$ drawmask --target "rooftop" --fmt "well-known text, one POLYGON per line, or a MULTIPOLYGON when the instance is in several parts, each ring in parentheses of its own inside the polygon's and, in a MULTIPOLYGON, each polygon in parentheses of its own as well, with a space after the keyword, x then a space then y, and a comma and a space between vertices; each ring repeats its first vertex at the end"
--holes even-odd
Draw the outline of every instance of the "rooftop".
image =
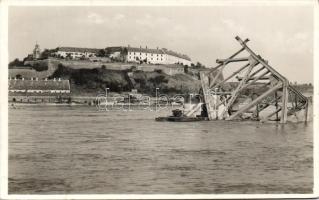
POLYGON ((79 52, 83 53, 87 52, 94 53, 99 53, 97 52, 101 49, 93 48, 88 48, 72 47, 58 47, 58 51, 73 52, 79 52))
POLYGON ((170 50, 164 49, 163 50, 164 52, 169 55, 181 58, 187 60, 191 61, 190 57, 184 54, 181 54, 170 50))

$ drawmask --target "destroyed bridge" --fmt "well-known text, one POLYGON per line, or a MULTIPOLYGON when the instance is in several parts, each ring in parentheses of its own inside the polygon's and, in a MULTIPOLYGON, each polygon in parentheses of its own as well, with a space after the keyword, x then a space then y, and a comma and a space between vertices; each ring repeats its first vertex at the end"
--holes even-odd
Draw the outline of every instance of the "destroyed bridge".
POLYGON ((226 59, 216 59, 218 65, 210 71, 202 72, 200 74, 202 89, 203 103, 196 104, 184 114, 190 117, 202 108, 204 103, 207 111, 207 116, 209 120, 240 120, 245 119, 263 121, 279 121, 284 124, 289 117, 296 117, 299 122, 302 115, 302 121, 307 121, 308 103, 308 99, 293 87, 289 83, 287 79, 268 64, 268 62, 258 55, 247 46, 249 39, 243 40, 237 36, 236 39, 241 46, 241 49, 226 59), (225 76, 226 72, 230 75, 225 76))

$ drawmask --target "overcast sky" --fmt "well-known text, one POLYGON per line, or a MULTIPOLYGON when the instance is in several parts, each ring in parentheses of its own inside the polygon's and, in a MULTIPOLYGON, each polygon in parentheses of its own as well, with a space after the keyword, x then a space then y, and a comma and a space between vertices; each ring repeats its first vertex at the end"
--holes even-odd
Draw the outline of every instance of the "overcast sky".
POLYGON ((189 55, 194 62, 199 61, 207 66, 214 67, 217 58, 226 58, 241 47, 234 38, 237 34, 243 39, 250 38, 249 46, 264 58, 274 67, 291 81, 297 81, 301 83, 313 82, 313 8, 309 6, 302 6, 239 6, 181 7, 80 7, 9 7, 9 59, 22 58, 31 53, 36 41, 37 41, 41 49, 62 46, 102 48, 109 46, 128 45, 139 47, 140 46, 152 48, 166 48, 189 55))

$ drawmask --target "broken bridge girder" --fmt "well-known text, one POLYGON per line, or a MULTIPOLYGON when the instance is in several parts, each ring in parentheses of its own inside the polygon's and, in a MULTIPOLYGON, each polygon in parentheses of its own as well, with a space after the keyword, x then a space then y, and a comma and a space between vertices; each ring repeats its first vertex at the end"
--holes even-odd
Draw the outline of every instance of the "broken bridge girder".
POLYGON ((228 120, 233 120, 248 113, 258 117, 258 120, 269 120, 275 115, 277 120, 284 124, 287 120, 287 117, 303 109, 307 112, 308 99, 290 85, 287 79, 268 64, 268 61, 264 60, 261 56, 254 53, 247 45, 248 39, 243 41, 237 35, 236 40, 241 44, 242 48, 226 59, 217 59, 216 61, 219 65, 207 73, 203 72, 200 73, 202 88, 204 95, 204 99, 207 109, 209 119, 213 120, 222 118, 228 120), (248 62, 230 75, 226 77, 223 76, 223 70, 230 68, 228 64, 238 62, 243 63, 248 62), (241 72, 245 75, 237 79, 237 82, 231 81, 237 75, 236 79, 241 72), (241 52, 246 52, 249 56, 240 57, 241 52), (268 103, 264 103, 265 98, 271 99, 268 103), (254 99, 250 94, 254 94, 258 96, 254 99), (293 107, 288 109, 289 102, 293 107), (293 99, 294 104, 288 101, 293 99), (252 112, 250 109, 257 108, 252 112), (259 105, 265 105, 261 108, 259 105), (234 110, 233 107, 239 107, 234 110), (213 93, 208 91, 214 91, 213 93))

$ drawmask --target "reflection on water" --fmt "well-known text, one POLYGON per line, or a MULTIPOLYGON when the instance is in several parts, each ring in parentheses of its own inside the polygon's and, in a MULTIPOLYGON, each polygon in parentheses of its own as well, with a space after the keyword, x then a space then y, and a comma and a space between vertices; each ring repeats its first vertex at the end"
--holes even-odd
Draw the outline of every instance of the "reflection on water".
POLYGON ((257 122, 236 122, 214 121, 178 123, 170 122, 155 122, 154 117, 166 115, 164 111, 159 113, 147 111, 140 111, 122 112, 118 111, 100 112, 93 107, 64 107, 27 106, 9 110, 9 194, 64 194, 87 193, 96 194, 121 193, 150 194, 165 193, 169 194, 192 193, 230 193, 234 194, 251 193, 312 193, 313 182, 312 135, 312 123, 299 123, 295 124, 289 123, 283 126, 272 123, 264 124, 257 122))

